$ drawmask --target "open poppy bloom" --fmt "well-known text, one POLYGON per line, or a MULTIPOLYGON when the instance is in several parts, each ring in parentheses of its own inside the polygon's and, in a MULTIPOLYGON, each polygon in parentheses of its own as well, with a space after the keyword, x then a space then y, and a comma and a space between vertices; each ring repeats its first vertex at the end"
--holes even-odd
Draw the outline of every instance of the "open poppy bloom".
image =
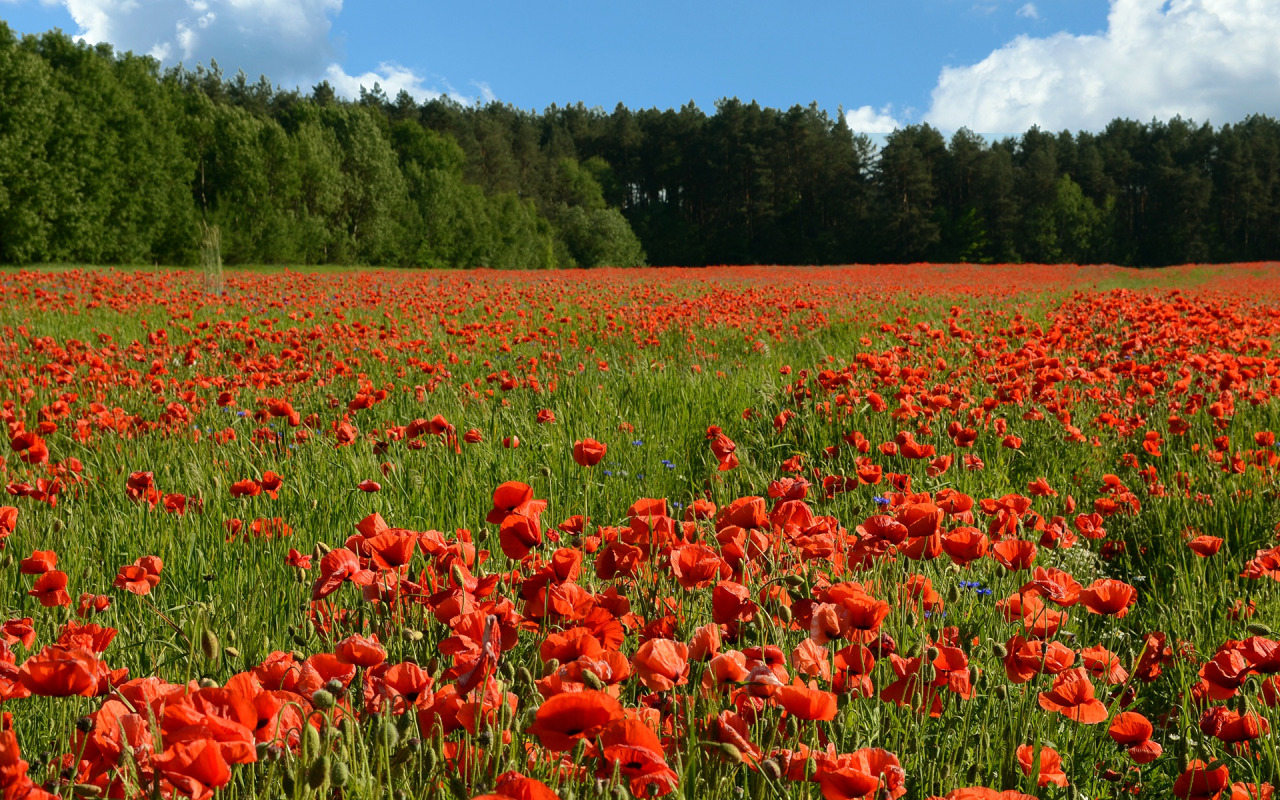
POLYGON ((1106 706, 1095 698, 1094 688, 1085 669, 1075 668, 1063 672, 1056 676, 1052 688, 1048 691, 1039 693, 1039 706, 1048 711, 1055 711, 1077 722, 1084 724, 1094 724, 1104 721, 1108 715, 1106 706))
POLYGON ((547 749, 558 752, 570 750, 579 739, 594 739, 609 723, 623 718, 623 710, 618 701, 601 691, 585 690, 580 692, 566 693, 553 696, 541 705, 529 730, 547 749))

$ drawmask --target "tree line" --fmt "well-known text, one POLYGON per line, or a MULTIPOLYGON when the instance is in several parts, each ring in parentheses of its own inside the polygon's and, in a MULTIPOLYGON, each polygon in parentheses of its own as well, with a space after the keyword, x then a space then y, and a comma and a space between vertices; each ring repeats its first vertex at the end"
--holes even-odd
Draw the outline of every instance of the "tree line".
POLYGON ((391 99, 378 87, 346 102, 325 82, 304 93, 202 67, 164 69, 153 59, 80 43, 59 32, 18 38, 0 21, 0 263, 196 263, 205 230, 217 226, 224 262, 519 268, 770 263, 939 262, 1101 262, 1136 265, 1280 258, 1280 122, 1261 114, 1217 128, 1177 118, 1166 122, 1115 120, 1099 133, 1030 131, 992 141, 963 129, 949 138, 925 123, 899 129, 878 144, 813 105, 780 110, 726 98, 708 115, 691 102, 677 110, 552 106, 539 114, 496 102, 474 107, 441 97, 420 104, 404 91, 391 99))

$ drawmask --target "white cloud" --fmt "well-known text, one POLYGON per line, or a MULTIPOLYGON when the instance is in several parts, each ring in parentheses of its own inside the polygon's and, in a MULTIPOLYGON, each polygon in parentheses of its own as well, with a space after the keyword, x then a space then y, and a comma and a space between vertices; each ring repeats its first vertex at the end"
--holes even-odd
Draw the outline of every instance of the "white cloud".
POLYGON ((932 96, 932 105, 924 120, 946 131, 966 126, 977 131, 1022 131, 1034 124, 1047 129, 1100 129, 1117 116, 1145 120, 1181 115, 1199 122, 1232 123, 1251 113, 1280 114, 1280 4, 1272 0, 1111 0, 1107 31, 1094 35, 1056 34, 1045 38, 1020 36, 972 66, 944 68, 932 96))
POLYGON ((869 105, 865 105, 846 112, 845 117, 847 123, 851 130, 858 133, 879 134, 890 133, 903 126, 893 115, 892 105, 887 105, 878 110, 869 105))
POLYGON ((342 10, 342 0, 61 0, 80 30, 77 35, 92 43, 109 42, 119 50, 150 54, 168 64, 183 62, 190 68, 216 59, 225 74, 232 75, 242 68, 252 81, 264 74, 275 83, 291 85, 315 80, 338 55, 330 39, 331 19, 342 10))
MULTIPOLYGON (((324 76, 338 94, 353 99, 358 98, 362 87, 370 91, 378 84, 392 101, 401 90, 407 91, 416 101, 421 102, 447 95, 462 104, 470 104, 477 100, 458 93, 445 81, 442 88, 427 84, 427 79, 408 68, 389 62, 384 62, 375 70, 356 75, 350 75, 336 62, 328 67, 324 76)), ((488 97, 493 97, 487 86, 483 86, 482 93, 487 92, 488 97)))
POLYGON ((1038 10, 1034 3, 1030 2, 1027 2, 1016 11, 1016 16, 1029 19, 1038 20, 1040 17, 1038 10))
MULTIPOLYGON (((343 0, 40 0, 64 6, 80 29, 76 36, 92 43, 109 42, 118 50, 149 54, 169 66, 181 62, 189 69, 216 60, 227 77, 243 69, 252 83, 265 74, 273 84, 307 89, 322 80, 328 80, 338 94, 353 99, 359 96, 361 85, 371 90, 378 83, 391 99, 403 88, 419 102, 446 94, 464 103, 473 102, 442 81, 443 89, 431 85, 417 71, 386 61, 376 69, 357 74, 346 73, 331 36, 332 21, 343 9, 343 0)), ((494 96, 485 84, 476 84, 483 98, 494 96)))

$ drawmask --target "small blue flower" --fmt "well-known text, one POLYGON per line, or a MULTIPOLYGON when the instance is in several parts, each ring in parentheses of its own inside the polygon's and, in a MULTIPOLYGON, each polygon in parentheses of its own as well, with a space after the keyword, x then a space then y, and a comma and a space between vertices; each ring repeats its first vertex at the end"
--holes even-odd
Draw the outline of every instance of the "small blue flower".
POLYGON ((641 446, 644 444, 643 440, 638 439, 631 442, 632 446, 641 446))
POLYGON ((645 476, 644 475, 643 473, 638 473, 636 476, 637 480, 643 480, 645 476))
POLYGON ((887 497, 877 496, 873 497, 874 502, 879 505, 889 505, 890 501, 887 497))
POLYGON ((248 412, 243 410, 237 412, 237 416, 240 417, 244 417, 248 416, 248 412))
POLYGON ((676 467, 676 465, 672 463, 667 462, 665 465, 669 470, 677 468, 676 467))
POLYGON ((603 475, 607 477, 613 475, 613 472, 610 470, 603 470, 603 475))

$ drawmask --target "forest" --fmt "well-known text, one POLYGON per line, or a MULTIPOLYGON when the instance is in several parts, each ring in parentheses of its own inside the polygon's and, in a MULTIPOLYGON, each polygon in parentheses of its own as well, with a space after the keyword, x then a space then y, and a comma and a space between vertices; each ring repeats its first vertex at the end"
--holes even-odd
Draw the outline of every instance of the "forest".
POLYGON ((75 41, 61 32, 19 37, 0 20, 0 264, 195 264, 214 230, 225 264, 360 264, 437 268, 538 268, 661 265, 965 262, 1105 263, 1139 266, 1280 259, 1280 121, 1262 114, 1219 126, 1187 120, 1113 120, 1102 132, 1030 131, 994 140, 963 129, 948 137, 928 124, 909 125, 875 143, 814 104, 782 110, 724 98, 709 115, 693 103, 667 110, 552 105, 540 113, 503 104, 465 105, 444 97, 420 103, 403 91, 393 98, 377 87, 345 101, 325 82, 303 93, 207 67, 165 69, 154 59, 75 41))

